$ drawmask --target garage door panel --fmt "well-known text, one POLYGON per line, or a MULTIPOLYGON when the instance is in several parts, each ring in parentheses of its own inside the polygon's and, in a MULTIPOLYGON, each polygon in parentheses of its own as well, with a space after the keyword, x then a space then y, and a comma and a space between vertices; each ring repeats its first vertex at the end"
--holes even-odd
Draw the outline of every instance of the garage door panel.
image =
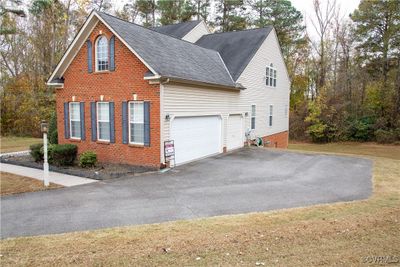
POLYGON ((176 164, 179 164, 191 161, 221 152, 221 119, 217 116, 204 116, 202 117, 188 117, 176 118, 172 121, 171 130, 171 139, 174 140, 175 148, 175 154, 176 164))
POLYGON ((242 116, 240 115, 230 115, 228 119, 227 136, 227 150, 231 150, 243 147, 244 144, 243 139, 243 125, 242 116))

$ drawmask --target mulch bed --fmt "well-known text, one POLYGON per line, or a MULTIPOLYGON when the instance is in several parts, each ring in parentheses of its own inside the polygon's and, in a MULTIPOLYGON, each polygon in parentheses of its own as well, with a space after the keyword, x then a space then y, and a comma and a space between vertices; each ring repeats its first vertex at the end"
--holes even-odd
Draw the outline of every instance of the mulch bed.
MULTIPOLYGON (((132 175, 149 172, 155 171, 158 169, 149 167, 124 164, 101 163, 97 163, 96 167, 90 168, 83 168, 78 166, 77 164, 72 166, 54 166, 50 165, 50 171, 94 179, 99 180, 105 180, 117 178, 127 175, 132 175)), ((43 162, 35 162, 30 155, 17 155, 10 157, 0 158, 0 162, 39 169, 43 169, 43 162)))

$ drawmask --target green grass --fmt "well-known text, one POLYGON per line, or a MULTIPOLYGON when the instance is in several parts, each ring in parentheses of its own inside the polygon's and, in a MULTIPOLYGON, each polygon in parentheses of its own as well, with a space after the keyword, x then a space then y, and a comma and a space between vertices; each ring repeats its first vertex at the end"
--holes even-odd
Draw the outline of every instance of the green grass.
POLYGON ((39 143, 43 142, 41 138, 21 137, 0 137, 0 143, 1 153, 5 153, 12 152, 20 151, 29 150, 29 146, 33 144, 39 143))
MULTIPOLYGON (((397 155, 386 151, 388 147, 367 144, 355 145, 351 150, 348 144, 332 144, 328 147, 302 144, 300 151, 331 153, 337 151, 343 153, 360 154, 374 161, 373 175, 374 195, 367 200, 321 205, 292 209, 180 221, 149 225, 122 227, 64 234, 9 239, 0 241, 2 266, 64 266, 68 265, 89 266, 230 266, 236 265, 245 266, 255 266, 257 262, 266 266, 331 266, 335 265, 354 266, 364 265, 363 258, 369 256, 400 256, 400 160, 394 159, 397 155)), ((300 149, 292 145, 292 149, 300 149)))

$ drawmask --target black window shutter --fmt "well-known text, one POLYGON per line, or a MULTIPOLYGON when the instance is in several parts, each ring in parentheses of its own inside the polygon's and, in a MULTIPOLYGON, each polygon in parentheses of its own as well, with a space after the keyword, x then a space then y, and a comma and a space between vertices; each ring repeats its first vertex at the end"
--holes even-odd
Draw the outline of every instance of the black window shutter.
POLYGON ((97 124, 96 107, 96 102, 92 102, 90 103, 91 107, 91 139, 92 141, 96 141, 97 139, 97 124))
POLYGON ((128 129, 129 125, 128 120, 128 103, 129 102, 126 101, 122 102, 122 138, 123 144, 128 144, 128 129))
POLYGON ((146 101, 145 103, 144 101, 144 145, 146 146, 150 146, 150 102, 146 101))
POLYGON ((110 43, 109 47, 110 53, 110 65, 109 69, 110 71, 114 71, 115 69, 115 36, 112 36, 110 39, 110 43))
POLYGON ((93 72, 92 59, 92 44, 90 40, 87 40, 87 58, 88 68, 88 72, 91 73, 93 72))
POLYGON ((85 140, 85 109, 84 104, 85 104, 84 102, 80 102, 80 115, 81 131, 81 140, 85 140))
POLYGON ((114 106, 114 102, 109 102, 109 111, 110 129, 110 143, 115 143, 115 131, 114 114, 114 110, 115 112, 114 106))
POLYGON ((69 104, 70 103, 66 102, 64 104, 64 135, 67 140, 70 137, 69 132, 69 104))

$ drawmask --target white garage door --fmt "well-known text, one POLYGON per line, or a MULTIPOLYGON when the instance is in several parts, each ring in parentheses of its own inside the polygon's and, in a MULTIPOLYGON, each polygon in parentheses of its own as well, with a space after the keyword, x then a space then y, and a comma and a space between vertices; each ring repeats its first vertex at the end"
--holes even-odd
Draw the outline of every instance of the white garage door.
POLYGON ((203 116, 201 117, 180 117, 173 119, 171 127, 171 140, 174 140, 175 148, 175 164, 180 164, 222 152, 221 147, 221 120, 219 116, 203 116))
POLYGON ((227 150, 230 150, 239 148, 243 147, 244 144, 243 139, 243 128, 242 119, 241 115, 230 115, 228 118, 227 140, 227 150))

